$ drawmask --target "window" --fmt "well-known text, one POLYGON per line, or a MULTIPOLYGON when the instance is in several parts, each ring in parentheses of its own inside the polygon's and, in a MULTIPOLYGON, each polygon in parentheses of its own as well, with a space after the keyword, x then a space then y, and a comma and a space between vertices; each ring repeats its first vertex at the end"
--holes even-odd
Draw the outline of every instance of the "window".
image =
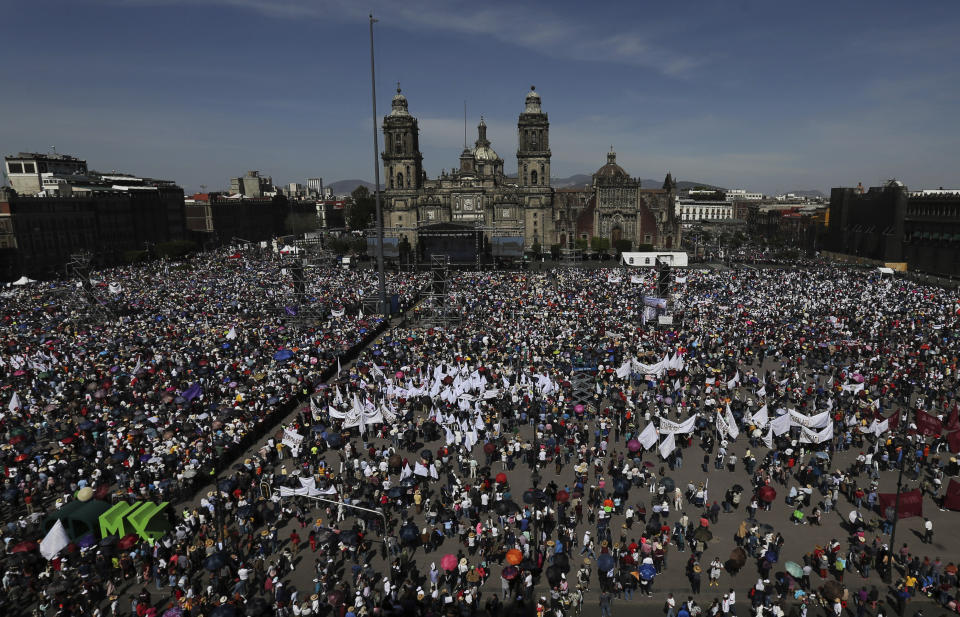
POLYGON ((397 188, 403 188, 403 175, 402 173, 398 173, 396 177, 396 182, 397 188))
POLYGON ((23 165, 20 163, 8 163, 8 173, 23 173, 23 165))
POLYGON ((531 177, 530 175, 531 180, 531 184, 535 185, 538 184, 538 174, 535 170, 531 172, 531 177))
POLYGON ((34 163, 24 163, 23 165, 24 169, 24 173, 35 173, 35 167, 34 163))

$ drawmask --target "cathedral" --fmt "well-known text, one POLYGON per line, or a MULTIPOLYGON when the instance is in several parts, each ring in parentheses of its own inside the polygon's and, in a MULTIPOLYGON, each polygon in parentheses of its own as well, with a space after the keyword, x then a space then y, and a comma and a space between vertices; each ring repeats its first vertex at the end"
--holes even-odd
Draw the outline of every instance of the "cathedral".
POLYGON ((551 185, 549 122, 538 94, 532 86, 518 120, 517 176, 507 176, 504 171, 504 162, 487 138, 485 122, 481 119, 473 148, 465 148, 460 155, 459 167, 432 179, 427 179, 420 150, 418 120, 410 114, 407 99, 398 88, 389 113, 383 119, 384 225, 385 235, 404 238, 416 247, 418 234, 433 228, 482 230, 486 243, 495 238, 522 238, 524 248, 585 248, 589 246, 622 250, 669 249, 680 246, 680 223, 673 212, 677 187, 668 173, 662 188, 644 189, 616 163, 616 155, 611 149, 606 162, 593 176, 591 185, 580 189, 554 189, 551 185))

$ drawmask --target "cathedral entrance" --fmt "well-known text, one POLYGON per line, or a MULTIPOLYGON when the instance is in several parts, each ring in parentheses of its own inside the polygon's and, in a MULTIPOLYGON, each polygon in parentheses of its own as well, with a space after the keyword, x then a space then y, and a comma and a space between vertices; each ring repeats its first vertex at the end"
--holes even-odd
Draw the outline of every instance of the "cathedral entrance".
POLYGON ((623 239, 623 233, 621 227, 614 227, 611 233, 611 245, 616 245, 619 241, 623 239))
POLYGON ((665 244, 667 250, 672 249, 672 236, 667 236, 665 244))

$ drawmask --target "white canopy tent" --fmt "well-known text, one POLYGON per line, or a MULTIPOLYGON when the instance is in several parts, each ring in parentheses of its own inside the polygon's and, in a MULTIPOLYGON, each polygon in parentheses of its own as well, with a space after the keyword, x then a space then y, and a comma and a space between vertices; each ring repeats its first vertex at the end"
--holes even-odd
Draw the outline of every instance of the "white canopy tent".
POLYGON ((26 276, 21 276, 20 278, 12 283, 12 285, 17 286, 24 286, 30 284, 38 282, 26 276))

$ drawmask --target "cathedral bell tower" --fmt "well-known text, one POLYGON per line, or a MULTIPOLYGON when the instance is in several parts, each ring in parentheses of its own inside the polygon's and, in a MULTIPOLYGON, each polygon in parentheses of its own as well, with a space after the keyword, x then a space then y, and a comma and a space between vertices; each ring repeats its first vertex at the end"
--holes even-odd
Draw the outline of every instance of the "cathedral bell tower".
POLYGON ((520 187, 550 187, 550 163, 551 153, 549 147, 549 124, 547 114, 542 111, 540 95, 535 92, 535 88, 531 85, 531 91, 526 95, 524 112, 520 114, 518 124, 518 149, 517 153, 518 171, 518 183, 520 187))
POLYGON ((422 155, 419 149, 419 134, 418 121, 409 113, 407 99, 402 93, 398 83, 397 94, 392 98, 391 112, 384 117, 382 128, 384 136, 384 150, 381 156, 383 161, 386 190, 415 190, 423 187, 422 155))

